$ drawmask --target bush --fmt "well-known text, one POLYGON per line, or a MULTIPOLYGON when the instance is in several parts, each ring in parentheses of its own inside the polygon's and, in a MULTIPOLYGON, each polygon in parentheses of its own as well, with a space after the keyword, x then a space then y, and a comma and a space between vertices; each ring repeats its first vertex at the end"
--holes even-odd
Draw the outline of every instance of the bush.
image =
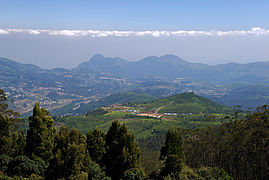
POLYGON ((198 174, 193 171, 194 170, 188 167, 189 166, 184 166, 181 171, 179 176, 180 180, 186 180, 195 179, 199 179, 198 174))
POLYGON ((222 169, 220 169, 216 167, 213 168, 209 167, 204 167, 199 169, 198 168, 197 172, 199 176, 200 177, 204 179, 211 179, 228 180, 232 180, 234 179, 230 176, 229 176, 227 172, 226 172, 222 169))
POLYGON ((6 155, 0 155, 0 171, 4 172, 5 174, 8 169, 8 165, 10 164, 10 162, 14 161, 12 160, 14 159, 6 155))
POLYGON ((145 175, 142 169, 138 168, 132 168, 124 172, 123 177, 122 179, 125 180, 142 180, 146 179, 145 175))
POLYGON ((88 174, 89 179, 100 180, 109 180, 112 178, 106 177, 105 172, 101 169, 99 165, 92 161, 90 163, 89 173, 88 174))
POLYGON ((8 166, 7 174, 11 176, 17 175, 18 176, 25 177, 29 177, 33 174, 41 176, 44 176, 45 167, 45 163, 41 160, 35 160, 37 161, 32 160, 25 156, 18 156, 14 158, 14 160, 9 163, 8 166))

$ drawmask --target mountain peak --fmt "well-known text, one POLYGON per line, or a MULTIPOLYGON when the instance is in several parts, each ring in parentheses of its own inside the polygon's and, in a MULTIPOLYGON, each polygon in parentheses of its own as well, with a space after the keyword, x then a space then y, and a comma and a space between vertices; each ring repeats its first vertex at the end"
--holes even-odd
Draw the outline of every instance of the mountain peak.
POLYGON ((94 54, 96 55, 92 56, 91 61, 93 59, 97 59, 104 58, 104 56, 98 53, 99 54, 94 54))

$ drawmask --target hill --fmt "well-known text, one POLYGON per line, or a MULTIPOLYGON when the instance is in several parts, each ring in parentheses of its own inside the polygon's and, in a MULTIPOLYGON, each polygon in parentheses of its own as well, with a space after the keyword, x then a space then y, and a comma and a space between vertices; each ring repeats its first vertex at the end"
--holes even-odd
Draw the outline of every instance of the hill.
MULTIPOLYGON (((97 127, 104 130, 107 130, 113 120, 118 120, 125 123, 130 129, 134 131, 138 138, 143 138, 157 134, 163 134, 170 126, 177 126, 185 128, 191 128, 191 129, 199 127, 201 128, 209 126, 218 126, 225 121, 228 121, 224 117, 228 116, 232 113, 232 109, 228 107, 220 105, 212 101, 192 93, 182 93, 180 94, 157 100, 148 101, 144 103, 132 103, 118 104, 99 108, 88 112, 86 116, 74 116, 56 117, 55 120, 58 121, 63 122, 70 127, 78 127, 82 132, 86 133, 89 129, 93 129, 97 127), (173 114, 169 114, 170 111, 173 114)), ((112 99, 113 96, 108 98, 112 99)))
POLYGON ((194 114, 205 113, 226 113, 231 110, 231 109, 225 106, 219 104, 204 97, 199 96, 195 94, 192 92, 188 93, 183 93, 172 96, 165 98, 152 101, 141 104, 136 105, 144 107, 144 111, 149 111, 161 113, 172 113, 183 114, 190 113, 194 114))

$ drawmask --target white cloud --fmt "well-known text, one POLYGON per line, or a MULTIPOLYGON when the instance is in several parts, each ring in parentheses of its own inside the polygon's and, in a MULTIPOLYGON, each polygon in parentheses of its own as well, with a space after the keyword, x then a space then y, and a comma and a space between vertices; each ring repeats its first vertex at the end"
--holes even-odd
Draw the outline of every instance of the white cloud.
POLYGON ((3 29, 0 29, 0 35, 3 34, 9 34, 9 32, 3 29))
POLYGON ((246 36, 250 35, 261 36, 268 36, 269 34, 269 30, 258 27, 254 27, 250 30, 242 30, 220 31, 215 30, 205 31, 188 30, 168 31, 115 31, 111 31, 89 30, 50 30, 28 29, 0 29, 0 35, 5 34, 20 33, 24 33, 32 35, 46 34, 56 36, 81 36, 102 37, 106 37, 110 36, 119 37, 125 37, 132 36, 136 37, 151 36, 153 37, 170 36, 222 36, 220 37, 227 36, 246 36))

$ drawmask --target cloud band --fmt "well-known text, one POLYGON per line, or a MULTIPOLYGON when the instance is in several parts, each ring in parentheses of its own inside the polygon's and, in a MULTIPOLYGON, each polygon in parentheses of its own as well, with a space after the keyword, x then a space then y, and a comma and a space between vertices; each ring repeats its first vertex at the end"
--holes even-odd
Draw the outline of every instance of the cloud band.
POLYGON ((170 31, 111 31, 89 30, 51 30, 29 29, 0 29, 0 35, 4 35, 18 33, 23 33, 32 35, 47 34, 53 36, 74 36, 78 37, 82 36, 99 37, 126 37, 130 36, 137 37, 149 36, 156 37, 160 37, 164 36, 169 37, 169 36, 173 37, 177 37, 200 36, 221 36, 219 37, 228 36, 246 36, 250 35, 259 36, 268 36, 269 34, 269 30, 258 27, 254 27, 250 30, 243 30, 221 31, 216 30, 204 31, 190 31, 186 30, 170 31))

